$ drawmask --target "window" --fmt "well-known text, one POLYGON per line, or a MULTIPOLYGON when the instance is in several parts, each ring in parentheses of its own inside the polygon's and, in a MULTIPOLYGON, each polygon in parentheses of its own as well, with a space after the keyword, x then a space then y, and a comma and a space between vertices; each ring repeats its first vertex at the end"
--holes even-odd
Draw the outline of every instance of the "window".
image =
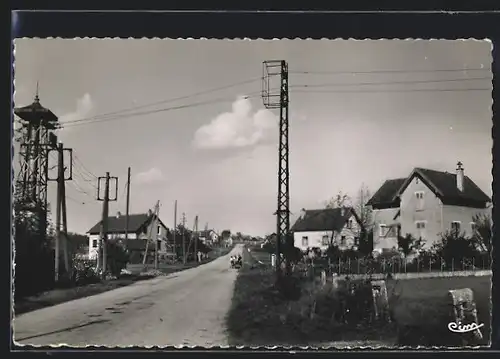
POLYGON ((461 223, 458 221, 453 221, 451 224, 451 229, 454 234, 458 235, 460 233, 461 227, 461 223))
POLYGON ((324 235, 322 238, 322 245, 324 246, 328 246, 330 242, 329 237, 328 235, 324 235))
POLYGON ((92 241, 92 248, 97 248, 97 243, 99 242, 95 239, 93 240, 92 241))
POLYGON ((471 232, 473 235, 476 231, 477 227, 475 222, 471 222, 470 224, 471 228, 471 232))
POLYGON ((304 247, 308 247, 308 238, 307 236, 303 236, 302 239, 302 246, 304 247))
POLYGON ((416 223, 415 221, 417 232, 417 238, 424 239, 425 239, 425 233, 426 223, 423 221, 417 221, 416 223))
POLYGON ((161 240, 157 240, 157 249, 160 250, 161 250, 161 240))
POLYGON ((424 206, 424 192, 422 191, 417 191, 419 192, 415 192, 416 200, 417 200, 416 209, 419 210, 423 210, 424 206))
POLYGON ((347 227, 348 229, 352 229, 353 221, 352 219, 349 219, 347 223, 347 227))
POLYGON ((341 236, 341 240, 340 245, 342 246, 346 246, 346 236, 341 236))
POLYGON ((359 246, 359 237, 355 236, 357 237, 354 237, 354 244, 355 246, 359 246))
POLYGON ((161 225, 158 225, 157 230, 157 234, 158 236, 161 235, 162 231, 161 230, 161 225))
POLYGON ((416 228, 419 229, 425 229, 425 222, 421 221, 417 222, 416 223, 416 228))
POLYGON ((385 237, 387 234, 387 230, 388 230, 386 225, 384 224, 379 224, 379 229, 380 231, 379 236, 381 237, 385 237))

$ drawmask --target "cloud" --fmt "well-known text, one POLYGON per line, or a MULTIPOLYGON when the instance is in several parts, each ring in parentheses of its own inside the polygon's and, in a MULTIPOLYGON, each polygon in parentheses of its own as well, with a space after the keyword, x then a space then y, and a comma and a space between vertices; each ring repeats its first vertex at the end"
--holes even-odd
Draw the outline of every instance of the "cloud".
POLYGON ((67 113, 59 117, 59 122, 63 125, 56 132, 61 142, 68 138, 65 137, 72 132, 73 127, 69 126, 64 128, 64 123, 68 122, 70 123, 76 120, 84 119, 90 115, 94 107, 94 105, 91 96, 86 92, 81 98, 77 99, 76 104, 76 109, 72 112, 67 113))
POLYGON ((153 184, 161 182, 164 180, 164 176, 162 172, 159 168, 155 167, 152 168, 146 171, 138 173, 135 177, 135 181, 139 184, 153 184))
POLYGON ((220 114, 208 124, 201 127, 195 132, 193 143, 195 147, 209 149, 238 148, 252 146, 262 141, 271 130, 277 127, 277 118, 273 113, 266 109, 261 109, 253 113, 251 103, 247 98, 239 97, 232 105, 232 111, 220 114))
POLYGON ((88 116, 91 112, 93 108, 93 102, 90 94, 86 93, 82 97, 77 100, 76 107, 75 111, 66 114, 60 117, 59 121, 63 123, 66 122, 70 122, 82 119, 88 116))

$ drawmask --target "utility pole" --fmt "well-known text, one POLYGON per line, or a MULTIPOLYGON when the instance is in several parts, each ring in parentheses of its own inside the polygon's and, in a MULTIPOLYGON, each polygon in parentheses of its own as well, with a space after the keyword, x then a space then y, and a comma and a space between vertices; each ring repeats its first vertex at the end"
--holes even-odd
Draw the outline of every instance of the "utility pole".
POLYGON ((58 165, 57 186, 56 209, 56 227, 55 250, 55 280, 56 284, 59 280, 60 264, 60 252, 61 230, 61 216, 62 194, 62 187, 64 182, 63 147, 62 143, 59 143, 57 148, 58 156, 58 165))
POLYGON ((118 177, 110 177, 110 172, 106 172, 106 177, 98 177, 98 201, 103 201, 102 217, 101 224, 101 232, 98 255, 98 265, 102 270, 102 275, 104 276, 106 272, 107 268, 107 244, 108 228, 108 224, 109 202, 117 200, 118 188, 118 177), (110 198, 110 181, 115 179, 116 183, 115 194, 114 198, 110 198), (100 196, 100 190, 102 181, 104 181, 104 196, 102 199, 100 196))
POLYGON ((49 178, 47 173, 47 181, 57 181, 56 222, 55 255, 54 260, 55 268, 54 276, 56 283, 59 279, 60 264, 61 242, 62 238, 61 231, 61 218, 62 216, 64 238, 63 247, 64 255, 65 271, 69 273, 70 267, 67 242, 67 222, 66 209, 65 186, 65 181, 72 180, 72 149, 64 148, 63 143, 58 143, 55 149, 49 149, 47 155, 48 157, 49 152, 54 150, 57 151, 57 174, 56 178, 49 178), (70 153, 69 177, 65 178, 66 169, 64 165, 64 152, 70 153))
POLYGON ((177 244, 176 240, 177 226, 177 200, 175 200, 174 205, 174 225, 173 240, 174 250, 177 257, 177 244))
MULTIPOLYGON (((263 62, 263 84, 262 95, 264 106, 269 109, 280 109, 279 129, 278 184, 277 209, 276 213, 277 218, 276 259, 276 272, 278 281, 281 275, 281 245, 283 241, 288 248, 291 244, 290 225, 290 216, 289 174, 289 110, 288 67, 287 61, 282 60, 273 60, 263 62), (271 82, 278 78, 279 86, 273 86, 271 82)), ((290 262, 286 259, 286 274, 289 274, 291 269, 290 262)))
POLYGON ((199 238, 198 227, 198 215, 196 215, 194 223, 193 236, 194 234, 194 257, 196 262, 198 262, 198 242, 199 238))
POLYGON ((155 240, 155 256, 154 263, 155 269, 158 269, 158 255, 159 247, 158 249, 159 235, 158 231, 159 217, 160 205, 160 201, 158 201, 156 205, 156 207, 155 222, 154 220, 155 225, 154 227, 156 231, 155 240))
POLYGON ((149 243, 153 237, 152 232, 155 226, 155 219, 157 216, 159 209, 159 199, 156 203, 151 215, 151 221, 149 226, 148 235, 146 240, 145 253, 144 251, 143 262, 143 266, 146 266, 146 262, 148 253, 149 243))
POLYGON ((129 217, 130 197, 130 188, 131 172, 131 168, 129 167, 128 166, 127 183, 126 203, 126 217, 125 240, 125 244, 127 244, 128 238, 129 217))
POLYGON ((182 214, 182 246, 183 260, 183 264, 186 264, 186 260, 187 260, 186 256, 185 237, 185 227, 186 219, 184 211, 182 214))

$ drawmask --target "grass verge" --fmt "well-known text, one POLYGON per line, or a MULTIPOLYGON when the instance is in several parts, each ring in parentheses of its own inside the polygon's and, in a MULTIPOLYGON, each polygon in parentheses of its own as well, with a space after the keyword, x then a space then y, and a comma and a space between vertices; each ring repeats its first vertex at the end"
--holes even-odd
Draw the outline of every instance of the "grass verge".
POLYGON ((14 307, 16 316, 17 315, 21 314, 70 301, 98 294, 118 288, 127 286, 139 281, 153 278, 155 276, 141 275, 131 275, 113 280, 105 280, 101 282, 78 287, 54 289, 49 291, 43 292, 38 295, 27 297, 20 300, 16 301, 14 307))
POLYGON ((301 284, 302 293, 297 301, 287 301, 275 287, 274 272, 268 265, 262 265, 265 255, 253 250, 249 252, 243 250, 244 266, 240 271, 236 281, 232 301, 232 305, 227 317, 227 326, 230 345, 261 346, 286 345, 300 346, 304 345, 323 346, 346 346, 357 347, 365 345, 374 346, 460 346, 460 338, 455 334, 451 334, 447 328, 451 313, 447 297, 449 289, 470 288, 474 291, 479 323, 484 323, 482 345, 488 345, 490 333, 490 298, 491 276, 476 277, 420 278, 388 280, 387 285, 390 305, 393 316, 393 323, 377 327, 372 324, 362 324, 355 326, 340 324, 333 320, 334 312, 340 310, 335 305, 335 293, 330 289, 310 283, 301 284))
POLYGON ((394 336, 394 332, 384 328, 372 326, 368 327, 341 325, 333 319, 335 310, 333 292, 328 289, 321 289, 313 283, 301 283, 301 296, 296 300, 288 300, 276 289, 274 271, 268 266, 258 264, 258 260, 245 250, 243 254, 244 264, 238 275, 235 285, 231 308, 226 319, 230 345, 263 346, 283 345, 288 346, 322 346, 334 341, 386 341, 389 335, 394 336))

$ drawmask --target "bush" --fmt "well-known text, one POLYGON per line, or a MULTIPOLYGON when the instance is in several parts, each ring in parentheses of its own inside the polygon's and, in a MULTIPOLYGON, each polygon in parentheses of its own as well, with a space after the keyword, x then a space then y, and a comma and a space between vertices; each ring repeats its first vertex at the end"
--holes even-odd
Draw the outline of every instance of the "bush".
POLYGON ((121 244, 116 241, 108 241, 107 246, 107 263, 108 269, 113 276, 120 276, 122 269, 125 269, 130 258, 126 250, 121 244))
POLYGON ((91 260, 81 259, 73 259, 73 283, 77 286, 82 286, 90 284, 97 283, 100 281, 99 274, 96 267, 96 262, 91 260))
POLYGON ((432 249, 436 256, 442 258, 445 268, 450 270, 452 269, 456 270, 467 269, 462 267, 465 265, 464 260, 471 262, 481 254, 477 247, 475 241, 468 238, 463 234, 459 234, 451 232, 447 232, 442 235, 440 242, 435 244, 432 249))

